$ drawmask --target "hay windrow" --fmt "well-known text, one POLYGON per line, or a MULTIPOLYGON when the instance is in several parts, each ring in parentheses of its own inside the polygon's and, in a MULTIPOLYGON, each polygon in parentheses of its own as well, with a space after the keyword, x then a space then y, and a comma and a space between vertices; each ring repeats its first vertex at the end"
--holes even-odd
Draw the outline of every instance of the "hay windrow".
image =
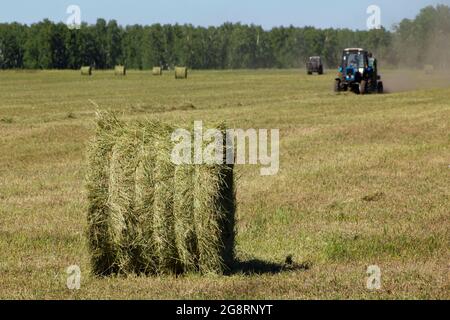
POLYGON ((90 244, 94 273, 98 275, 107 275, 113 273, 164 274, 183 273, 222 274, 233 261, 234 229, 234 198, 232 167, 220 164, 206 165, 174 165, 171 160, 171 153, 174 145, 170 138, 175 127, 158 122, 142 122, 127 124, 120 122, 112 114, 100 113, 98 118, 96 136, 91 143, 89 154, 88 192, 90 205, 88 215, 90 244))

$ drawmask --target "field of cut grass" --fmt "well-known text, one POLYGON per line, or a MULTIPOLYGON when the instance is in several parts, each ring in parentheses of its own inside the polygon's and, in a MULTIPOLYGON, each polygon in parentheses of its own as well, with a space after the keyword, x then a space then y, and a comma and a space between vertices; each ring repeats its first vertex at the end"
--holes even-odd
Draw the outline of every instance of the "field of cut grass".
MULTIPOLYGON (((389 299, 450 299, 450 129, 450 85, 446 87, 438 74, 426 79, 423 74, 408 73, 427 85, 428 89, 367 96, 332 93, 334 71, 324 75, 307 77, 302 70, 281 71, 193 71, 187 80, 175 80, 172 74, 153 78, 149 72, 130 71, 126 77, 114 77, 113 72, 95 72, 93 77, 81 77, 78 71, 0 71, 0 299, 272 299, 389 299), (230 276, 196 276, 147 278, 134 276, 99 279, 91 276, 85 231, 87 206, 84 178, 86 173, 86 145, 93 133, 96 106, 118 111, 123 119, 153 118, 189 124, 196 120, 224 120, 233 128, 280 129, 280 173, 272 177, 260 177, 258 166, 237 166, 237 263, 230 276), (82 272, 81 290, 71 291, 66 288, 66 267, 79 264, 82 272), (382 273, 382 288, 376 292, 366 289, 367 269, 371 264, 379 266, 382 273), (284 264, 290 255, 297 269, 285 271, 284 264), (442 88, 431 89, 434 83, 442 88)), ((392 87, 396 72, 388 71, 385 87, 392 87)))

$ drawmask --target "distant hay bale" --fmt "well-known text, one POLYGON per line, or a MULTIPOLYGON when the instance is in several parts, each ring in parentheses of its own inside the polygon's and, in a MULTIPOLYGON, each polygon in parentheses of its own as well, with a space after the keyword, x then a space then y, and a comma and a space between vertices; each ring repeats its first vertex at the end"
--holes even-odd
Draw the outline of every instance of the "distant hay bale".
POLYGON ((188 75, 188 69, 185 67, 176 67, 175 70, 175 78, 178 79, 187 79, 188 75))
MULTIPOLYGON (((98 275, 106 275, 120 273, 132 273, 152 275, 190 273, 211 274, 221 274, 229 268, 234 258, 234 226, 235 198, 233 180, 233 167, 224 164, 204 165, 174 165, 171 160, 171 154, 174 144, 170 139, 175 127, 155 121, 128 123, 121 122, 109 113, 98 113, 96 134, 90 145, 87 184, 89 207, 88 215, 89 235, 93 272, 98 275)), ((219 127, 223 133, 225 128, 219 127)))
POLYGON ((152 74, 155 76, 161 76, 162 74, 162 68, 160 67, 154 67, 152 71, 152 74))
POLYGON ((82 67, 81 68, 81 75, 90 76, 92 75, 92 67, 90 66, 84 66, 82 67))
POLYGON ((115 66, 115 75, 118 76, 125 76, 127 71, 125 66, 119 65, 117 66, 115 66))
POLYGON ((425 73, 429 75, 429 74, 433 74, 435 69, 434 70, 434 66, 432 65, 425 65, 424 68, 425 73))

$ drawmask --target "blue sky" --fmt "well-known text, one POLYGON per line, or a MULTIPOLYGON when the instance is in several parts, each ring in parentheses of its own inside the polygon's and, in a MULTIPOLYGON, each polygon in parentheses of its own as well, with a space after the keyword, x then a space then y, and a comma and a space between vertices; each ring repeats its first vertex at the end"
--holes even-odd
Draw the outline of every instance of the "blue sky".
POLYGON ((115 19, 121 24, 186 23, 205 26, 214 25, 219 25, 225 22, 232 22, 253 23, 268 28, 282 25, 287 26, 291 24, 297 26, 312 25, 320 28, 331 27, 343 27, 355 29, 365 29, 368 16, 365 11, 369 5, 375 4, 381 8, 382 25, 389 28, 395 23, 404 18, 413 18, 423 6, 434 4, 445 4, 450 5, 450 0, 347 0, 343 1, 329 0, 309 0, 305 1, 295 0, 37 0, 1 0, 0 9, 0 22, 9 22, 16 21, 29 24, 47 18, 58 22, 67 20, 66 8, 73 4, 80 6, 83 20, 92 23, 99 17, 107 19, 115 19))

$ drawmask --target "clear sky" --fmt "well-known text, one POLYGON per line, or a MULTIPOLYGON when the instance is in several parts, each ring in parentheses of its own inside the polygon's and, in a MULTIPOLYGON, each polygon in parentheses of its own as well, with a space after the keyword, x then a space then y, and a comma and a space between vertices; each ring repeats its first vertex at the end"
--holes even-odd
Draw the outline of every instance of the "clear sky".
POLYGON ((381 22, 387 29, 404 18, 413 18, 424 6, 432 4, 443 4, 450 5, 450 0, 308 0, 304 1, 300 0, 0 0, 0 22, 11 22, 15 21, 28 24, 48 18, 55 22, 66 21, 68 16, 66 10, 69 5, 77 5, 81 8, 82 20, 93 24, 97 18, 115 19, 121 24, 186 23, 205 26, 214 25, 219 25, 225 22, 238 22, 261 25, 265 28, 284 25, 325 27, 336 27, 358 29, 365 29, 368 16, 366 12, 368 5, 378 5, 381 9, 381 22))

